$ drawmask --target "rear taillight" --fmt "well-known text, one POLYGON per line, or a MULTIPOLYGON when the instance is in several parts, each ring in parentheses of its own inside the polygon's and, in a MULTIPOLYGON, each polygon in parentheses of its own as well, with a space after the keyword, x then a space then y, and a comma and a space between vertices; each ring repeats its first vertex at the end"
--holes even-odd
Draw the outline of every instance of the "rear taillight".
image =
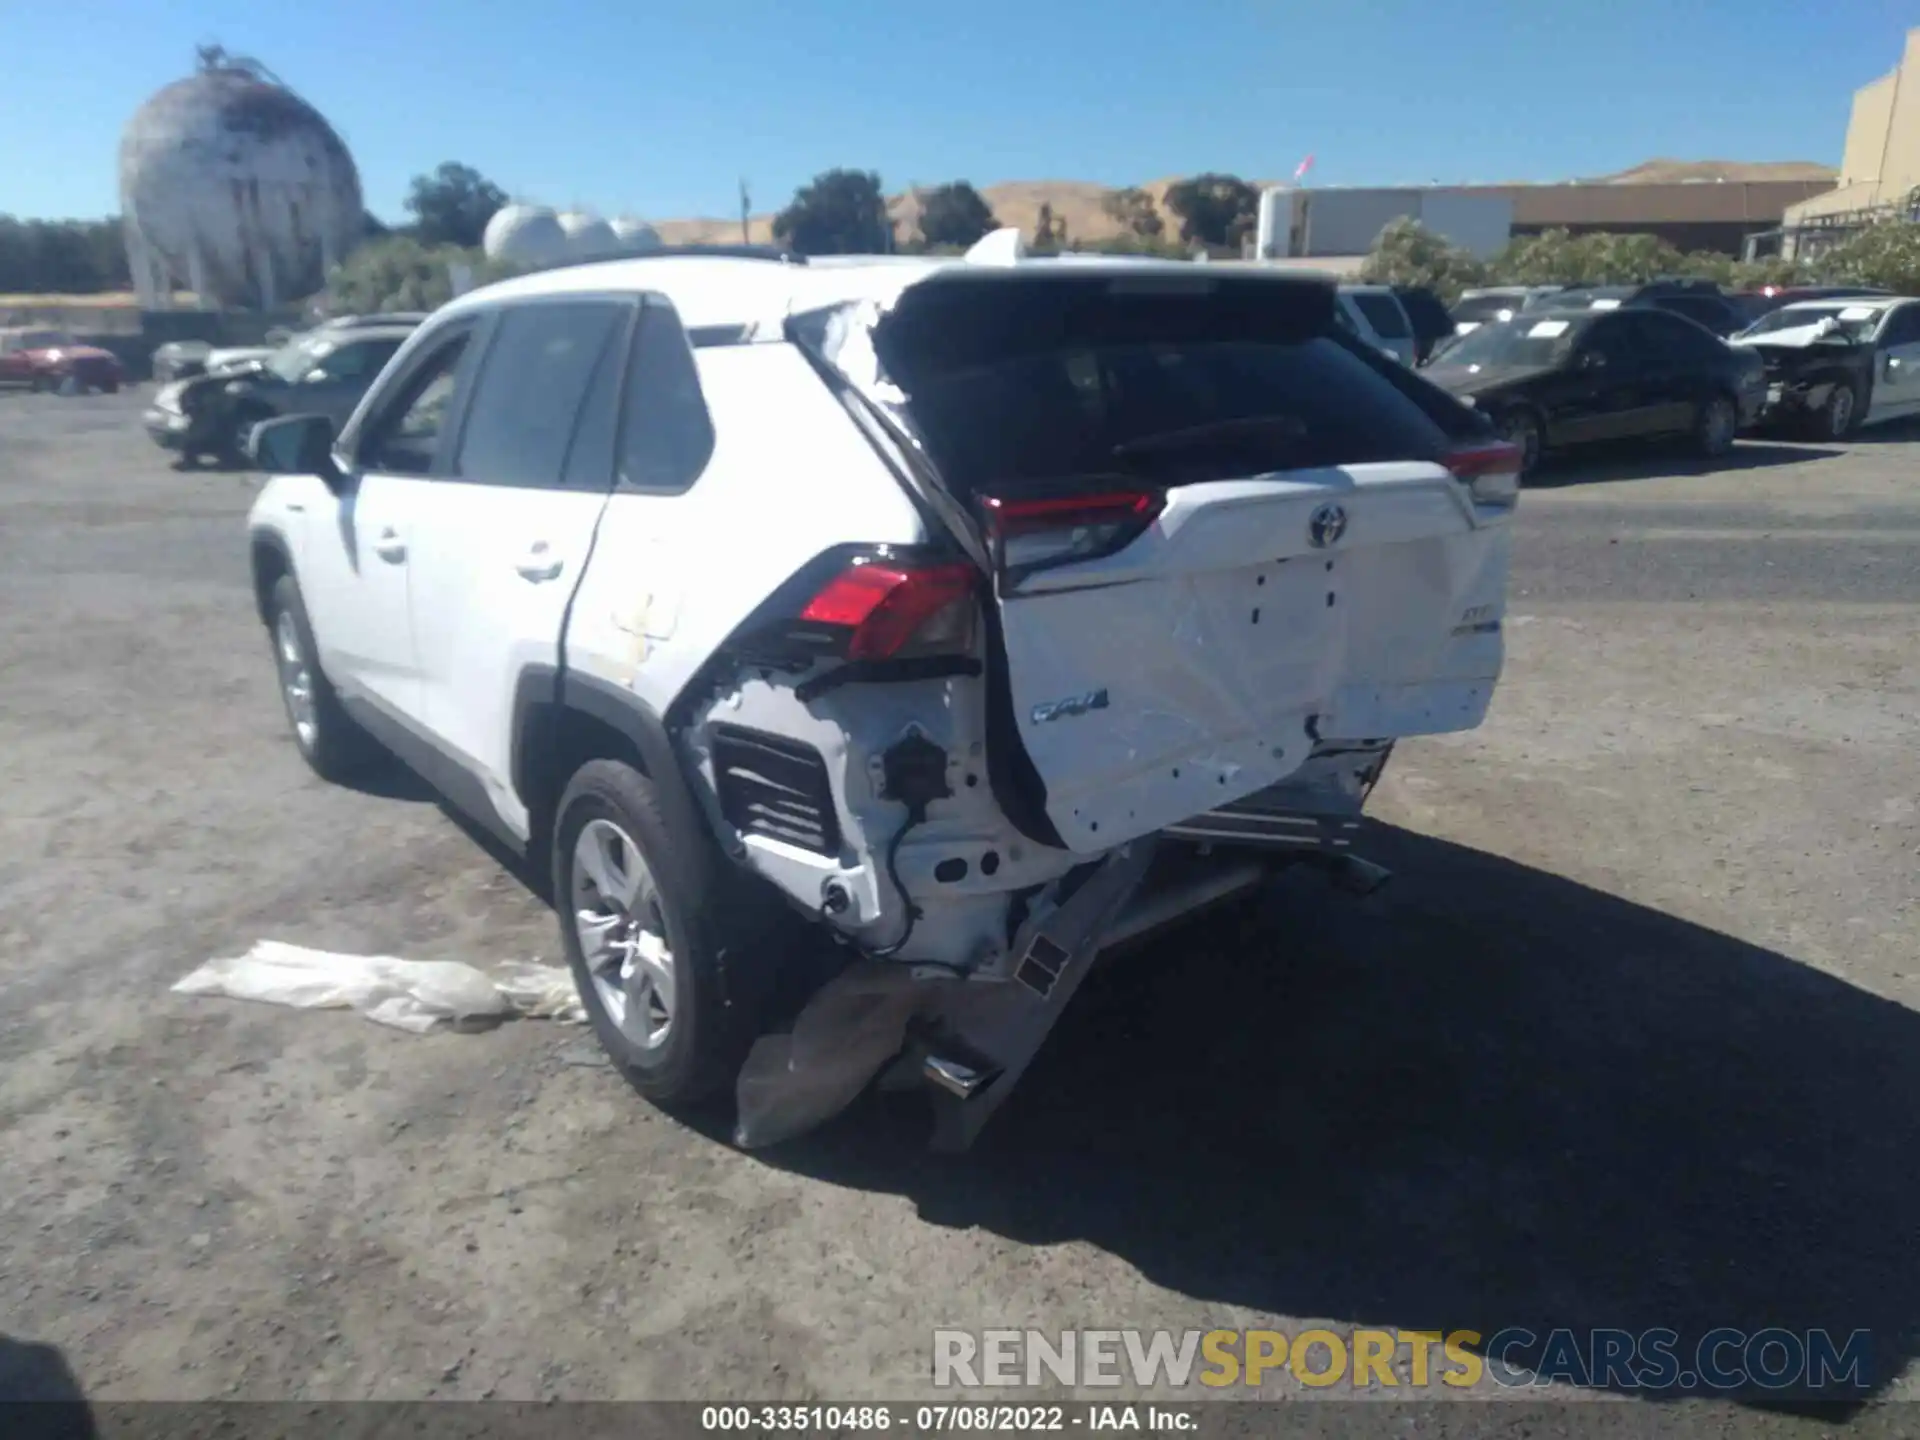
POLYGON ((1514 505, 1518 497, 1523 456, 1520 448, 1504 441, 1493 441, 1450 452, 1444 459, 1447 468, 1463 482, 1477 505, 1495 508, 1506 508, 1514 505))
POLYGON ((975 569, 966 563, 907 565, 878 560, 857 560, 828 580, 805 605, 798 618, 802 626, 832 644, 830 648, 850 660, 885 660, 968 652, 973 642, 975 569))
POLYGON ((1007 498, 988 496, 981 500, 989 540, 1001 571, 1009 573, 1107 556, 1125 547, 1149 527, 1163 506, 1163 497, 1155 492, 1131 489, 1087 494, 1007 498))

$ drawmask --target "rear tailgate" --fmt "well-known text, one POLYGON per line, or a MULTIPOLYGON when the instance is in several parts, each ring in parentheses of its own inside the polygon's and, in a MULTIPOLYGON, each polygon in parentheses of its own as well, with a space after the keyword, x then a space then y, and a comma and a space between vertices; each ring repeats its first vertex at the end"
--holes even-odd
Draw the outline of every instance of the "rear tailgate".
POLYGON ((1043 788, 1046 814, 1069 849, 1094 853, 1263 789, 1300 766, 1317 738, 1367 739, 1468 728, 1480 722, 1500 667, 1511 484, 1472 491, 1448 464, 1486 441, 1481 421, 1421 379, 1332 335, 1331 292, 1308 282, 1160 274, 1139 278, 946 278, 908 290, 876 331, 876 349, 909 398, 908 410, 948 488, 977 514, 993 557, 1012 721, 1043 788))

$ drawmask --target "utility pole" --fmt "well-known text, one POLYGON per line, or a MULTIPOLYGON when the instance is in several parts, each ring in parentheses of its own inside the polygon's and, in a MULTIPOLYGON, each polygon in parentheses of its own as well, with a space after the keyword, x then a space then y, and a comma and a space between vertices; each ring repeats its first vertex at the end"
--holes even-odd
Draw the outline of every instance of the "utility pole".
POLYGON ((747 180, 743 176, 739 183, 741 239, 742 244, 750 244, 750 199, 747 180))

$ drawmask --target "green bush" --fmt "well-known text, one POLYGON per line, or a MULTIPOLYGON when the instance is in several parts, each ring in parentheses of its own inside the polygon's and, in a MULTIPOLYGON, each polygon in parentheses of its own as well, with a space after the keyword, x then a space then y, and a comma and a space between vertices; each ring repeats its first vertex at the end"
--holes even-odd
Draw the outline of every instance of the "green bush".
POLYGON ((475 287, 516 273, 518 268, 488 259, 479 250, 447 245, 427 245, 409 236, 396 235, 363 244, 329 274, 325 304, 333 313, 363 313, 394 310, 432 310, 452 299, 452 266, 470 266, 475 287))

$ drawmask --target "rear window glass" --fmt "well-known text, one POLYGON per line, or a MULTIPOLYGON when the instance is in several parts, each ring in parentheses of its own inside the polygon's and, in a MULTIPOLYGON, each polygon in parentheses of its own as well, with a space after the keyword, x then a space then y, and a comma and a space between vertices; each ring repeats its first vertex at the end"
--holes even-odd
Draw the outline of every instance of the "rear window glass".
MULTIPOLYGON (((964 494, 1076 477, 1128 475, 1171 483, 1249 476, 1277 470, 1431 457, 1448 445, 1451 400, 1435 391, 1425 406, 1408 391, 1427 384, 1411 374, 1393 382, 1337 339, 1319 335, 1285 342, 1195 342, 1073 346, 928 377, 912 394, 911 413, 951 486, 964 494)), ((1464 434, 1471 417, 1463 410, 1452 428, 1464 434)))
POLYGON ((1410 333, 1406 317, 1398 301, 1390 295, 1377 292, 1354 292, 1350 296, 1375 332, 1383 339, 1406 339, 1410 333))

